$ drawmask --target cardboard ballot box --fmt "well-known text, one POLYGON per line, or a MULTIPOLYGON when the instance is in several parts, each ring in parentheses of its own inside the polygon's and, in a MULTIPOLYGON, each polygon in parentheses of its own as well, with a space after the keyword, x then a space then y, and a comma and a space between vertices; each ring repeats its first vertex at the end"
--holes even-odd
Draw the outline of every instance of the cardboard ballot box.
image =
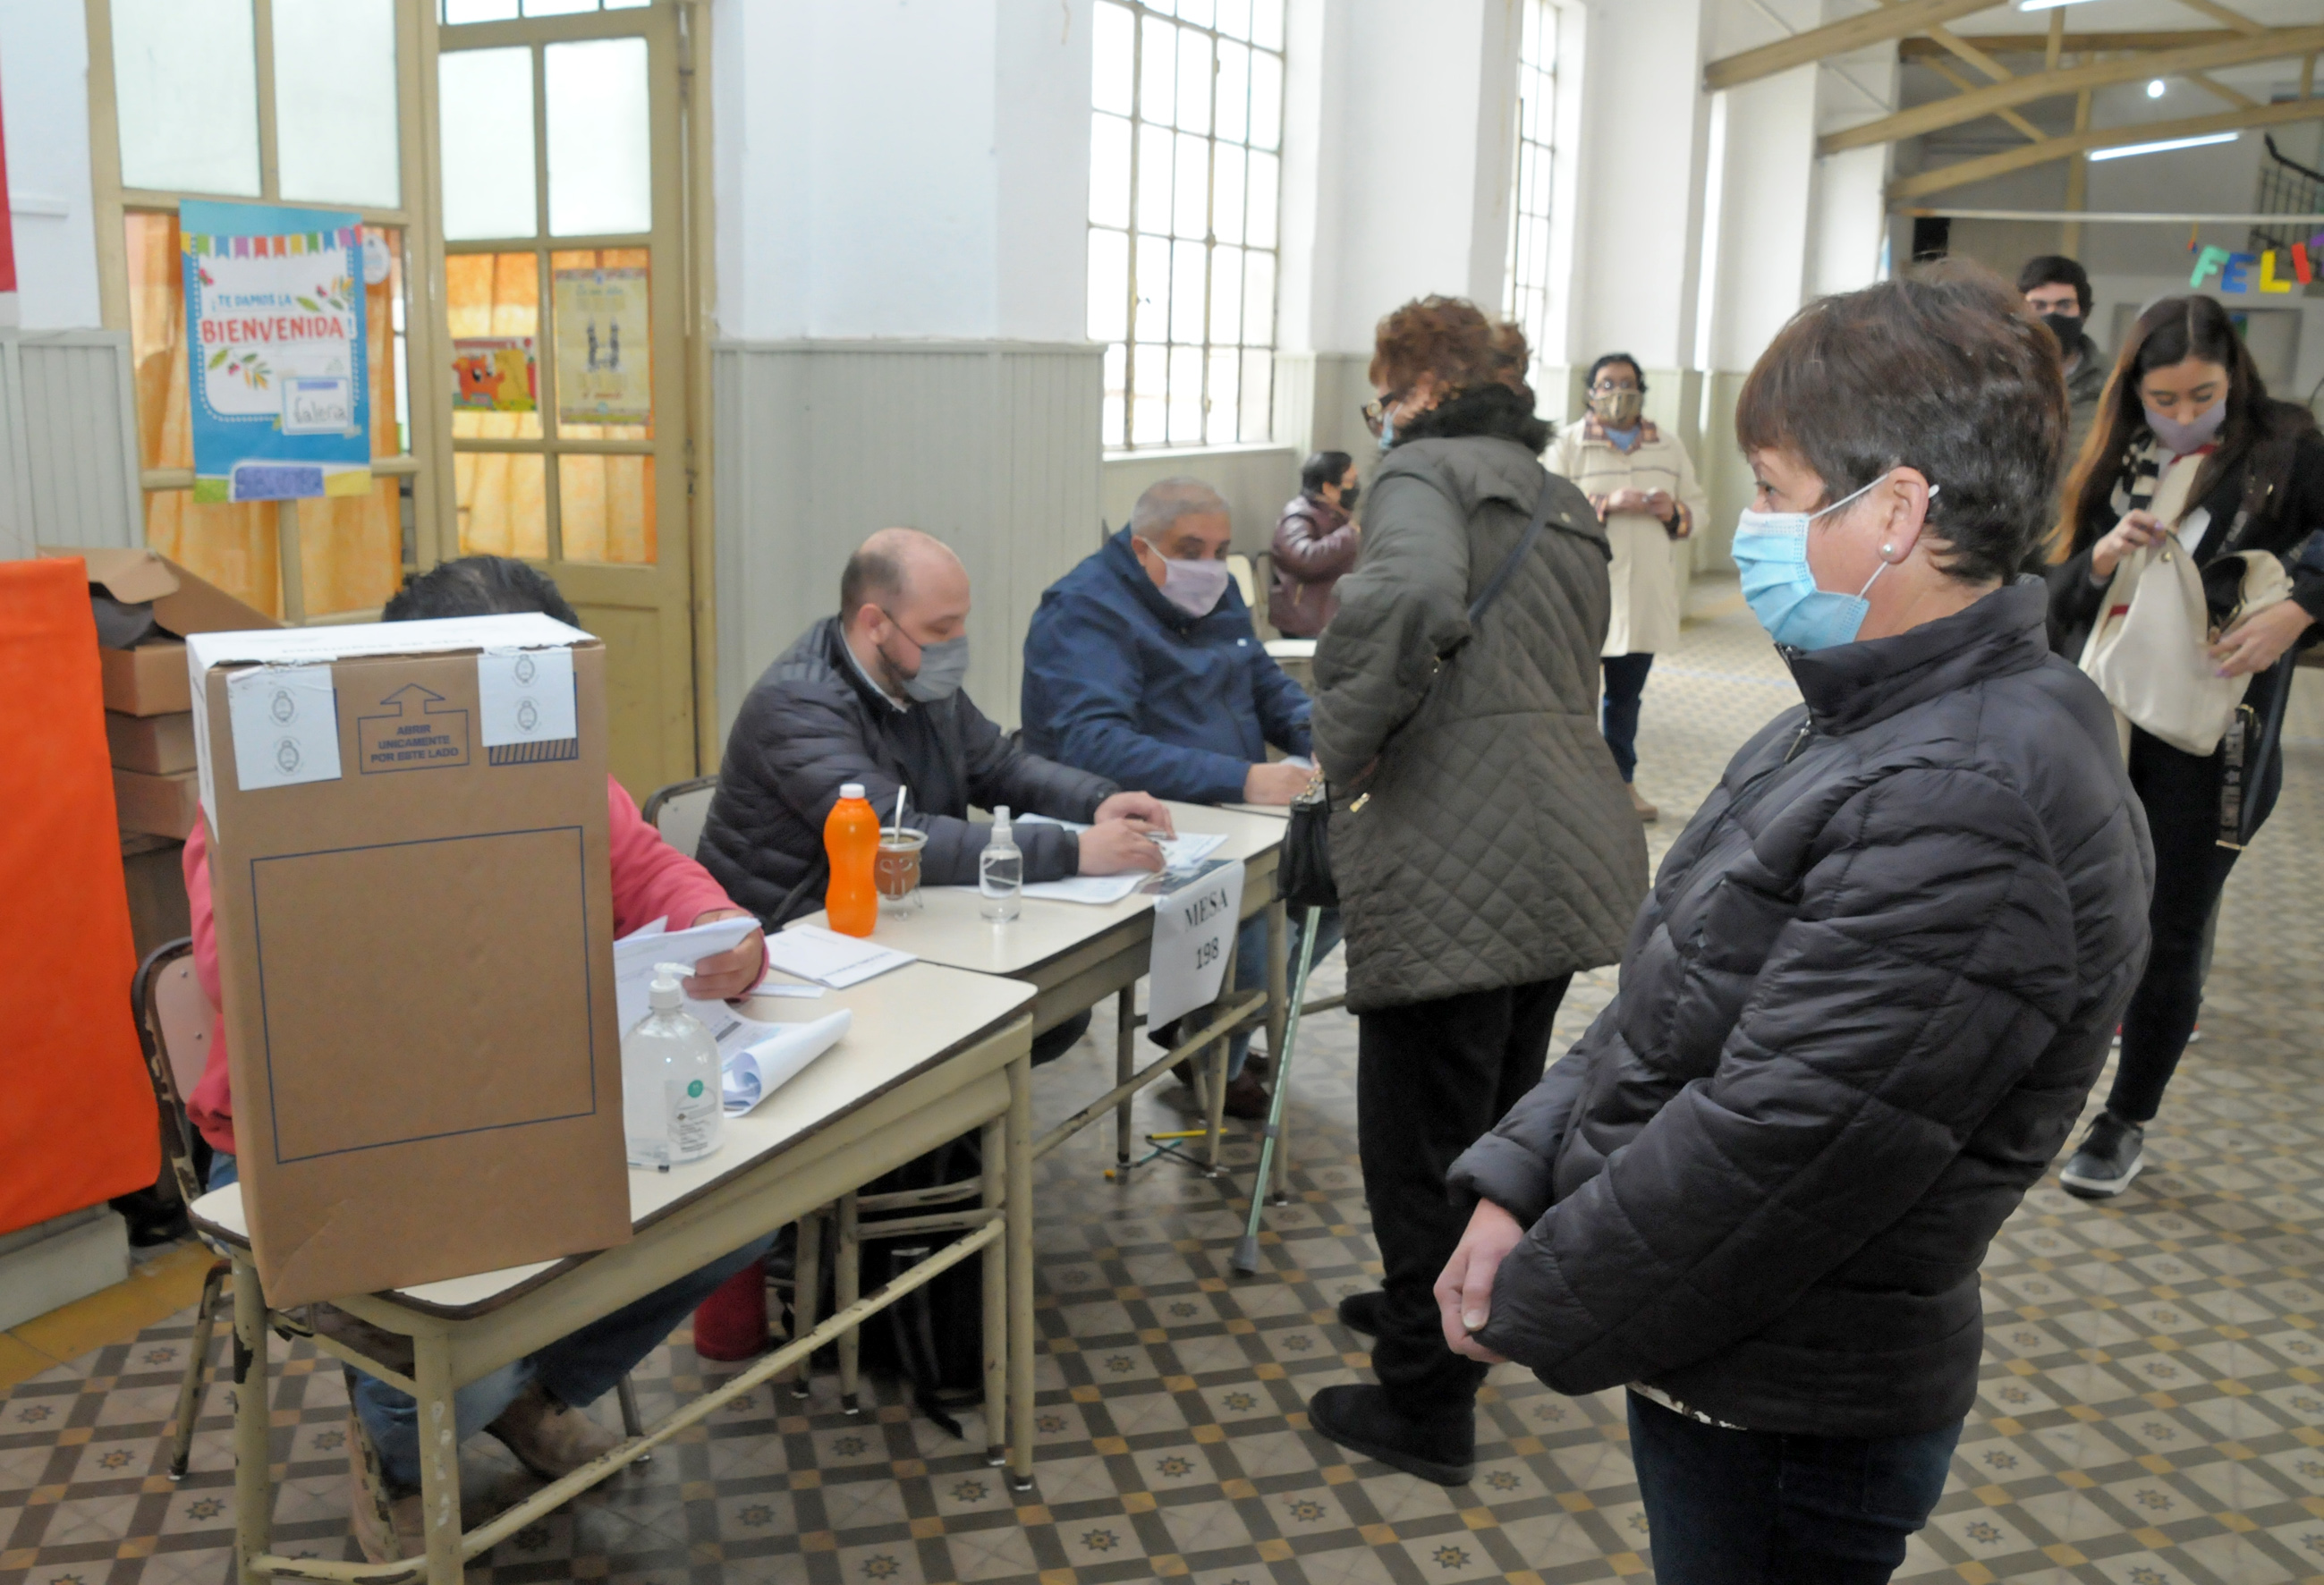
POLYGON ((631 1230, 612 957, 603 647, 546 616, 525 615, 193 636, 187 650, 244 1205, 269 1304, 283 1306, 555 1258, 625 1241, 631 1230))

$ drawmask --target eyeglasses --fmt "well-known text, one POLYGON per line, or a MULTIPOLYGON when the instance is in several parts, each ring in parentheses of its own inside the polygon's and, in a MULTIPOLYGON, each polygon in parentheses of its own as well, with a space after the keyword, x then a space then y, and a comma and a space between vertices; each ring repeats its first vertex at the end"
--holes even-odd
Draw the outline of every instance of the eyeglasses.
POLYGON ((1401 401, 1404 393, 1399 390, 1364 404, 1360 410, 1363 420, 1370 433, 1376 438, 1380 435, 1388 410, 1401 401))

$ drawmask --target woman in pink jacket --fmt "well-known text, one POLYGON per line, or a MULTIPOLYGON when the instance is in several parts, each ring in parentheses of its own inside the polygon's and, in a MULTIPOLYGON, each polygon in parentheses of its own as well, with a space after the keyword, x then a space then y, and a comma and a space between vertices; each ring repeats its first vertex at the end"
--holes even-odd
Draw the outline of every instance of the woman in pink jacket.
MULTIPOLYGON (((611 1450, 620 1441, 581 1411, 613 1387, 727 1278, 757 1260, 773 1241, 770 1235, 459 1390, 456 1399, 459 1434, 488 1429, 538 1475, 554 1479, 611 1450)), ((664 918, 673 929, 745 915, 694 859, 671 848, 644 822, 630 795, 609 776, 607 794, 614 930, 620 935, 664 918)), ((389 1512, 378 1512, 359 1474, 353 1482, 351 1507, 357 1540, 375 1562, 418 1556, 422 1546, 416 1402, 409 1396, 352 1371, 351 1397, 358 1429, 351 1438, 351 1470, 370 1443, 388 1492, 389 1512)), ((388 622, 537 611, 577 628, 578 619, 550 580, 521 561, 474 556, 444 564, 410 581, 383 613, 388 622)), ((233 1104, 223 1019, 216 1018, 206 1068, 188 1102, 189 1116, 214 1150, 208 1185, 214 1189, 236 1180, 233 1104)), ((221 1002, 205 825, 198 821, 183 851, 196 973, 214 1009, 221 1002)), ((763 939, 756 931, 733 951, 698 962, 686 990, 704 1000, 740 997, 764 973, 763 939)))

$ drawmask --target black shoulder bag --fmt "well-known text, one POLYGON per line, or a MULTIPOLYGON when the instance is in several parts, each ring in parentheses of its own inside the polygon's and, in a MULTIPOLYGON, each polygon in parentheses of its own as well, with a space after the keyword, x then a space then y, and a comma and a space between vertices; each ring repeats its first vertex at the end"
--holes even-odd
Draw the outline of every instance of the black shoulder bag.
MULTIPOLYGON (((1292 804, 1277 874, 1277 888, 1287 905, 1294 908, 1338 908, 1340 900, 1329 855, 1329 824, 1332 812, 1330 788, 1320 776, 1292 804)), ((1525 533, 1468 608, 1467 616, 1472 632, 1482 615, 1498 598, 1546 528, 1554 500, 1556 480, 1554 475, 1545 482, 1525 533)))
MULTIPOLYGON (((2279 745, 2295 666, 2308 637, 2304 635, 2271 668, 2255 674, 2222 741, 2222 763, 2218 845, 2240 852, 2256 834, 2258 810, 2251 795, 2279 745)), ((2242 547, 2256 521, 2287 508, 2296 444, 2280 440, 2262 443, 2253 456, 2245 494, 2213 566, 2218 566, 2242 547)), ((2312 532, 2289 560, 2313 566, 2324 561, 2324 530, 2312 532)))

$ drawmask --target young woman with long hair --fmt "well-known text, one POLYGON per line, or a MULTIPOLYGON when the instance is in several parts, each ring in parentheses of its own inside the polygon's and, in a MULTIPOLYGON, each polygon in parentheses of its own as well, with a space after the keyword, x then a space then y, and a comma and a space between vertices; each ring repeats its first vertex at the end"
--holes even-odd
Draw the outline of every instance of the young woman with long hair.
MULTIPOLYGON (((2324 440, 2306 409, 2272 399, 2226 309, 2210 298, 2185 295, 2152 304, 2126 338, 2067 486, 2057 536, 2070 554, 2049 572, 2052 644, 2069 660, 2080 660, 2119 565, 2129 556, 2174 538, 2200 571, 2229 550, 2273 552, 2287 564, 2292 596, 2230 625, 2207 652, 2219 677, 2257 674, 2274 665, 2324 613, 2324 555, 2302 553, 2324 518, 2324 440)), ((2120 1064, 2105 1108, 2061 1175, 2063 1187, 2086 1198, 2118 1194, 2141 1169, 2144 1134, 2197 1021, 2207 927, 2239 850, 2219 843, 2224 748, 2207 756, 2184 752, 2133 723, 2128 742, 2128 771, 2147 816, 2155 853, 2151 957, 2122 1024, 2120 1064)), ((2246 769, 2246 797, 2263 820, 2281 788, 2281 753, 2246 769)))

